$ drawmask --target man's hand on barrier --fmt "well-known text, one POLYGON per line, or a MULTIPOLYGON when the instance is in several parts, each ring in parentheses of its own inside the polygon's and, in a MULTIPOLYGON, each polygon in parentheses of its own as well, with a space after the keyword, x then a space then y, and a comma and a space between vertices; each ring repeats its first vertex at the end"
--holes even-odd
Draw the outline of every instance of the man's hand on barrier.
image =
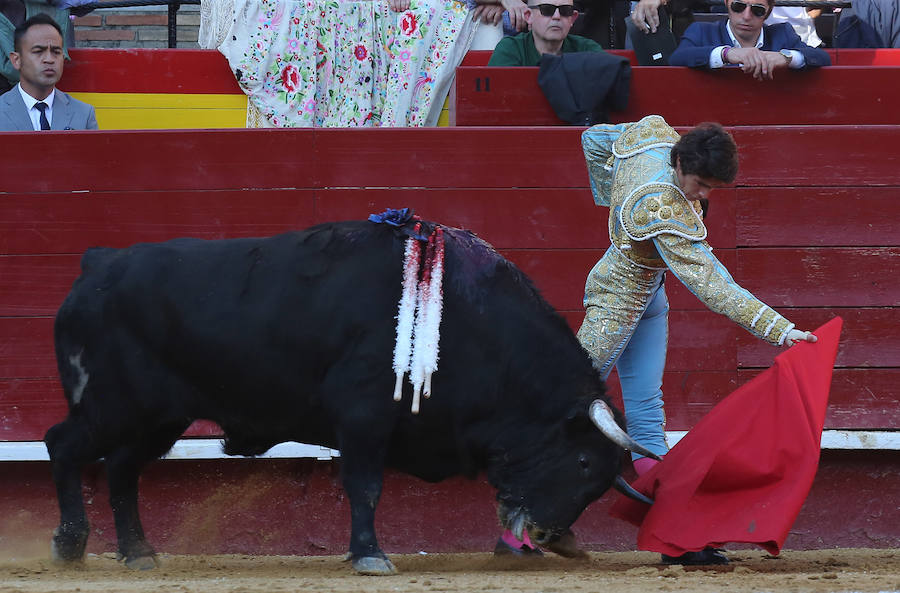
POLYGON ((727 62, 733 64, 739 64, 742 71, 747 74, 751 74, 756 80, 772 80, 774 77, 774 71, 778 68, 787 67, 788 63, 780 52, 764 51, 754 47, 752 48, 729 48, 727 55, 727 62))
POLYGON ((393 11, 398 12, 404 11, 408 9, 410 5, 410 0, 389 0, 390 7, 393 11))

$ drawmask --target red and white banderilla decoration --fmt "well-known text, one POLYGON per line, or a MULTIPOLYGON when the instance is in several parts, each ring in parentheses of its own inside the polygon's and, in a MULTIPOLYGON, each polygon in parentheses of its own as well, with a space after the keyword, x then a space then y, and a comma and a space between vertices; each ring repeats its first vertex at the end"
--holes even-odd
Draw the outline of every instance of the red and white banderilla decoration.
MULTIPOLYGON (((411 412, 416 415, 419 411, 421 393, 427 398, 431 396, 431 376, 437 369, 439 346, 439 329, 442 311, 442 286, 444 253, 443 230, 438 226, 430 235, 426 246, 422 276, 419 280, 419 269, 422 256, 420 242, 414 238, 406 239, 402 293, 398 308, 396 338, 393 363, 396 379, 393 397, 396 402, 402 399, 403 376, 408 372, 413 389, 411 412)), ((422 224, 416 223, 415 232, 419 232, 422 224)))

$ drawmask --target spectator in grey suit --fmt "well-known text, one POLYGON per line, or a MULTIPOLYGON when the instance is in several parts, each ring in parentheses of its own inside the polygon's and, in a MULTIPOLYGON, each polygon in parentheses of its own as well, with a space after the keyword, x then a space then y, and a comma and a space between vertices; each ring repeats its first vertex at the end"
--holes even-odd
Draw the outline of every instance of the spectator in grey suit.
POLYGON ((0 97, 0 131, 98 129, 93 107, 75 99, 55 87, 62 75, 64 58, 62 30, 53 18, 45 14, 36 14, 14 30, 14 51, 9 54, 10 61, 19 74, 20 79, 18 84, 0 97))

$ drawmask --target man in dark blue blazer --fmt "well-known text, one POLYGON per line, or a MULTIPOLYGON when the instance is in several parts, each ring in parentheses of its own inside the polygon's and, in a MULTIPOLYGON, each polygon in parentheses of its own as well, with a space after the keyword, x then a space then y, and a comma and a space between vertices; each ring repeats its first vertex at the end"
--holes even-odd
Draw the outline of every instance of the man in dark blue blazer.
POLYGON ((687 28, 675 52, 670 57, 668 65, 710 68, 719 68, 729 65, 738 65, 745 73, 753 75, 757 80, 773 79, 775 70, 781 68, 800 69, 810 67, 817 67, 831 64, 830 56, 823 50, 810 47, 803 42, 788 23, 764 26, 764 22, 774 6, 774 0, 726 0, 729 7, 728 18, 716 23, 694 23, 687 28))

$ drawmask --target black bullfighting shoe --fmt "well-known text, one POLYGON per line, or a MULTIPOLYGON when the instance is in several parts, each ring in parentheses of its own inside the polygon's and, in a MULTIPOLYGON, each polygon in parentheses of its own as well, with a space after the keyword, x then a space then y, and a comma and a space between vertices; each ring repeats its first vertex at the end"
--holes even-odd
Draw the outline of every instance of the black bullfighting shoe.
POLYGON ((662 564, 675 565, 724 565, 729 564, 728 558, 717 549, 708 547, 700 551, 694 552, 687 552, 678 556, 670 556, 662 553, 662 564))

